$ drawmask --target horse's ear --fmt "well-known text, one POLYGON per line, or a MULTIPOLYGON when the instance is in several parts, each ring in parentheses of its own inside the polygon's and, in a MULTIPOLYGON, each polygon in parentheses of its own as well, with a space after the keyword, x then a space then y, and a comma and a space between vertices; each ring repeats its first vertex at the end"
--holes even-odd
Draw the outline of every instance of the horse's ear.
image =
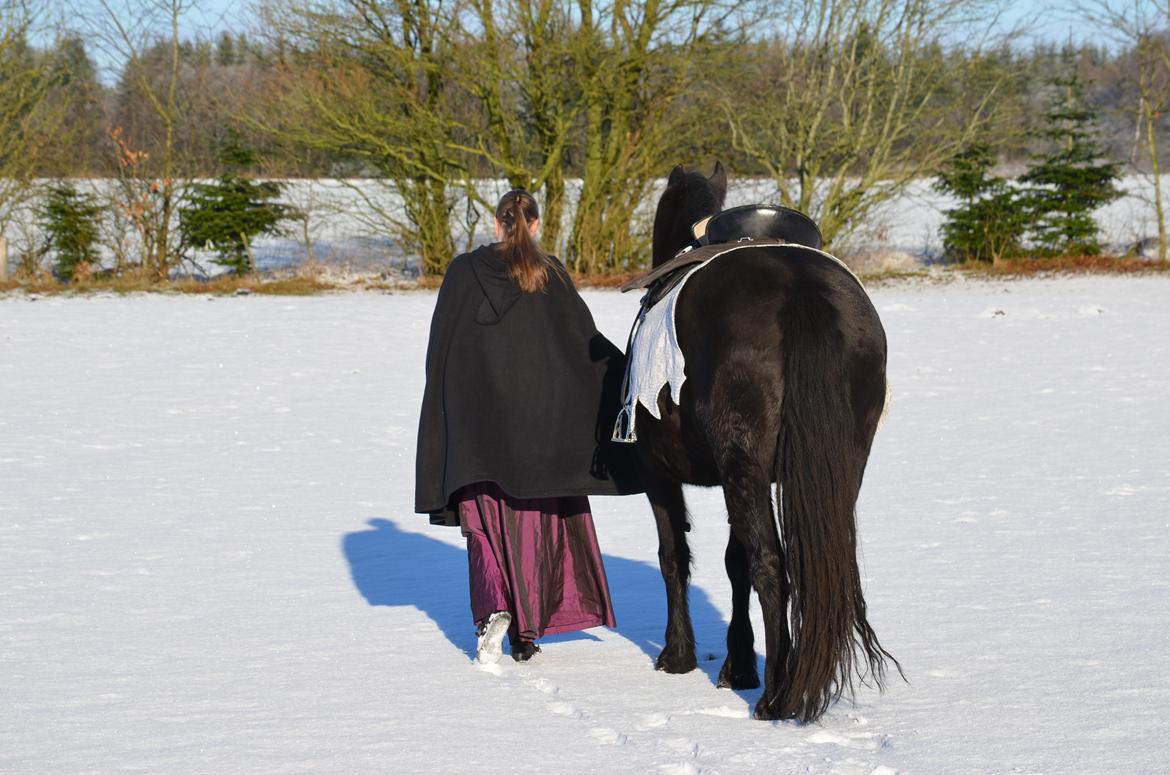
POLYGON ((713 174, 708 180, 713 187, 718 191, 721 199, 726 195, 727 185, 727 177, 726 170, 720 162, 716 160, 713 174))
POLYGON ((683 165, 677 165, 672 170, 669 176, 667 183, 668 188, 674 187, 682 182, 685 176, 685 170, 683 165))

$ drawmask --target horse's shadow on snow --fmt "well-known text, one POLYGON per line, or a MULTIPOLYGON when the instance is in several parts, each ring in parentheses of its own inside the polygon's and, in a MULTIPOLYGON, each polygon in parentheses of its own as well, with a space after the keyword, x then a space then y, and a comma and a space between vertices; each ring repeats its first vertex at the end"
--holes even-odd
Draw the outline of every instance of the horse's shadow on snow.
MULTIPOLYGON (((369 529, 349 533, 342 539, 342 550, 348 562, 355 587, 371 606, 413 606, 433 620, 448 640, 470 658, 475 654, 475 635, 470 613, 466 550, 420 533, 405 531, 386 518, 368 519, 369 529)), ((661 649, 666 613, 664 585, 657 565, 603 554, 617 621, 616 632, 637 645, 654 661, 661 649)), ((696 636, 699 667, 715 682, 722 663, 727 623, 702 589, 690 587, 690 608, 696 636)), ((584 631, 545 637, 540 642, 548 643, 595 638, 584 631)))

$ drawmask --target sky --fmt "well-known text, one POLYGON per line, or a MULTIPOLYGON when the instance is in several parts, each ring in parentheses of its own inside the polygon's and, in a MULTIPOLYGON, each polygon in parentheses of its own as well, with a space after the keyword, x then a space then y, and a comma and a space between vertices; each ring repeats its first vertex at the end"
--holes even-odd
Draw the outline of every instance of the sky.
MULTIPOLYGON (((1025 24, 1031 29, 1031 37, 1040 40, 1059 43, 1071 38, 1076 41, 1092 37, 1097 32, 1086 22, 1083 12, 1078 12, 1077 5, 1096 5, 1100 0, 1021 0, 1009 4, 1003 15, 1006 25, 1025 24)), ((1115 1, 1109 5, 1118 5, 1115 1)))
MULTIPOLYGON (((1034 29, 1036 37, 1047 40, 1062 41, 1071 35, 1076 40, 1092 33, 1083 21, 1078 23, 1076 7, 1083 0, 1015 0, 1015 2, 1003 2, 1003 20, 1008 24, 1029 22, 1034 29)), ((251 0, 195 0, 196 9, 187 15, 184 26, 185 34, 206 34, 209 30, 215 33, 222 29, 239 26, 247 26, 249 22, 251 0)), ((100 8, 96 0, 85 0, 78 5, 100 8)))
MULTIPOLYGON (((1026 46, 1037 40, 1058 43, 1071 39, 1078 42, 1097 34, 1099 43, 1108 44, 1084 19, 1076 10, 1078 5, 1091 4, 1100 0, 988 0, 988 6, 997 4, 1002 8, 1001 25, 1003 29, 1021 25, 1029 30, 1020 39, 1021 44, 1026 46)), ((180 23, 184 37, 214 37, 224 30, 248 32, 252 25, 252 10, 255 0, 192 0, 193 9, 186 14, 180 23)), ((100 0, 82 0, 75 5, 69 4, 70 18, 81 19, 88 13, 101 13, 100 0)), ((91 46, 91 55, 96 58, 107 79, 117 66, 112 56, 96 50, 91 46)), ((108 0, 113 7, 139 5, 133 0, 108 0)))
MULTIPOLYGON (((191 7, 180 19, 180 35, 185 38, 213 38, 225 30, 236 32, 250 32, 253 0, 187 0, 186 4, 191 7)), ((97 64, 103 80, 110 83, 116 80, 122 57, 115 52, 104 50, 102 44, 86 31, 88 25, 104 21, 106 12, 100 0, 79 0, 73 4, 66 0, 45 0, 49 8, 64 9, 64 26, 79 31, 86 40, 88 52, 97 64)), ((41 16, 34 37, 51 43, 58 30, 57 16, 61 10, 41 16)), ((109 7, 118 12, 147 5, 137 0, 107 0, 109 7)), ((129 25, 130 14, 123 14, 122 22, 129 25)), ((141 21, 145 16, 137 15, 134 20, 141 21)))

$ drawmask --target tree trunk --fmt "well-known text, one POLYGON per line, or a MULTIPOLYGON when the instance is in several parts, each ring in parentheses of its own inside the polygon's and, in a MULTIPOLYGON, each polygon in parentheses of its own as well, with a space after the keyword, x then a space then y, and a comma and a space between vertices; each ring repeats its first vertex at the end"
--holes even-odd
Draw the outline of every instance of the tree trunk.
POLYGON ((8 278, 8 243, 6 237, 0 234, 0 281, 6 281, 8 278))
POLYGON ((553 169, 549 177, 545 182, 541 232, 541 241, 545 249, 556 254, 560 248, 560 238, 562 231, 562 222, 564 213, 565 185, 562 166, 553 169))
MULTIPOLYGON (((155 238, 154 273, 157 280, 166 280, 169 276, 169 244, 170 236, 169 229, 173 208, 173 196, 172 185, 169 179, 164 179, 159 221, 155 238)), ((169 150, 166 155, 170 156, 169 150)), ((170 167, 169 161, 166 166, 170 167)))
POLYGON ((310 231, 310 218, 307 210, 302 219, 302 233, 304 242, 306 249, 306 260, 311 270, 316 268, 316 261, 314 249, 310 231))
POLYGON ((1156 216, 1158 235, 1158 261, 1164 264, 1167 260, 1167 239, 1164 206, 1162 192, 1156 130, 1156 116, 1147 100, 1145 106, 1145 129, 1147 144, 1147 149, 1150 159, 1154 188, 1154 204, 1156 216))
POLYGON ((596 258, 592 253, 598 236, 598 225, 592 217, 596 192, 602 185, 604 170, 603 154, 604 150, 603 128, 605 119, 605 112, 601 98, 591 93, 587 98, 587 107, 585 113, 585 137, 583 178, 570 239, 570 251, 571 268, 581 273, 590 273, 594 271, 596 258))
POLYGON ((162 204, 156 247, 155 269, 157 278, 164 281, 169 278, 170 260, 169 246, 171 220, 174 214, 175 129, 177 112, 177 90, 179 85, 181 41, 179 35, 179 23, 182 6, 177 0, 170 2, 170 68, 163 119, 165 129, 163 155, 162 204))
POLYGON ((454 256, 454 244, 451 234, 451 226, 446 197, 446 187, 442 182, 421 178, 406 184, 408 196, 404 196, 404 203, 408 211, 408 217, 413 223, 423 273, 429 275, 442 275, 454 256))
POLYGON ((256 272, 256 266, 253 253, 248 236, 246 233, 241 232, 240 236, 243 243, 247 260, 248 275, 254 275, 256 272))

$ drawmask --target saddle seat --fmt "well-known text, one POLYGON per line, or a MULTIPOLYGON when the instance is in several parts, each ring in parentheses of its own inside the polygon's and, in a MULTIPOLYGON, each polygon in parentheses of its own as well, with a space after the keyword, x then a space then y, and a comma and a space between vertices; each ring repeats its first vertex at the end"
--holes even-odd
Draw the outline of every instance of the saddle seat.
POLYGON ((695 240, 673 257, 649 272, 622 285, 621 292, 644 288, 649 289, 642 304, 650 306, 670 292, 685 276, 681 269, 700 263, 729 249, 731 244, 750 243, 754 246, 795 244, 819 250, 823 244, 819 229, 811 219, 798 211, 777 205, 753 204, 730 208, 700 220, 691 227, 695 240))

